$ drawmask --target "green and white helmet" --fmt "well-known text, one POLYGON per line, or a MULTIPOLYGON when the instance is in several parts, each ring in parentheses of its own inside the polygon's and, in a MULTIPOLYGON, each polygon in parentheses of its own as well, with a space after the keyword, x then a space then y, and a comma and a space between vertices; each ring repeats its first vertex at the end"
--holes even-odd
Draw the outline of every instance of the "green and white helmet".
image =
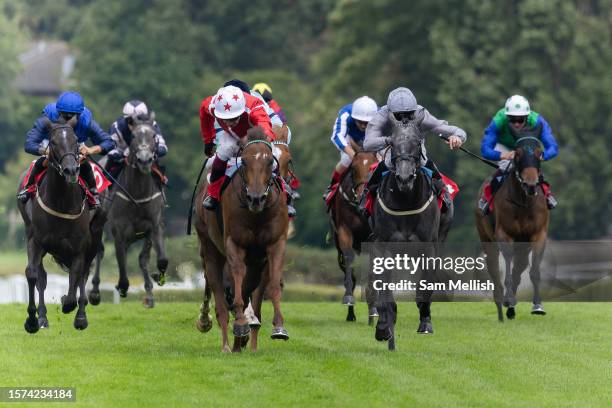
POLYGON ((527 116, 530 112, 530 108, 528 100, 524 97, 520 95, 514 95, 507 99, 505 106, 505 114, 508 116, 527 116))

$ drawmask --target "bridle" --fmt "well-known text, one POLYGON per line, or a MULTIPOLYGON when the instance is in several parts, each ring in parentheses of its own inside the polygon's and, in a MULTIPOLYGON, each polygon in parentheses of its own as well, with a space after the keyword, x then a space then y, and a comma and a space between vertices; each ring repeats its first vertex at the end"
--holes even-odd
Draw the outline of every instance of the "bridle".
MULTIPOLYGON (((249 146, 258 143, 262 143, 266 145, 270 150, 273 159, 276 163, 278 168, 280 167, 278 161, 273 154, 273 148, 272 143, 265 140, 256 139, 248 142, 240 148, 239 155, 241 157, 245 149, 249 146)), ((244 173, 246 164, 242 159, 242 163, 238 171, 241 181, 241 191, 248 195, 248 184, 244 173)), ((263 194, 263 199, 266 200, 270 191, 271 187, 274 185, 275 177, 274 171, 272 171, 270 176, 267 181, 265 190, 263 194)), ((248 207, 248 206, 239 194, 240 205, 244 208, 248 207)), ((280 193, 276 201, 270 205, 263 208, 271 207, 276 204, 280 196, 280 193)))
MULTIPOLYGON (((531 188, 531 187, 535 188, 540 185, 540 180, 539 176, 535 186, 530 186, 525 183, 521 176, 521 173, 524 167, 517 165, 515 169, 515 176, 519 182, 523 191, 527 194, 527 188, 531 188)), ((515 143, 516 147, 521 141, 530 140, 536 141, 539 145, 541 143, 540 140, 535 137, 531 136, 526 136, 518 139, 515 143)), ((527 147, 528 148, 523 148, 523 151, 530 156, 535 156, 532 145, 527 147)), ((538 171, 538 176, 540 173, 540 161, 536 157, 537 163, 536 167, 538 171)), ((537 189, 536 192, 537 195, 537 189)))
MULTIPOLYGON (((77 164, 77 169, 81 168, 80 167, 78 141, 77 141, 74 152, 69 152, 65 153, 58 159, 56 158, 55 153, 52 147, 53 145, 51 141, 53 139, 53 135, 49 139, 49 143, 48 148, 49 150, 48 155, 49 165, 61 175, 63 175, 63 168, 61 164, 64 158, 69 156, 73 156, 77 164)), ((63 129, 69 129, 73 130, 72 126, 66 125, 58 125, 53 128, 51 132, 55 132, 59 131, 63 129)))
POLYGON ((143 150, 150 150, 149 144, 143 143, 140 144, 134 149, 131 148, 131 144, 134 143, 137 133, 140 128, 148 128, 152 132, 154 140, 153 157, 153 163, 158 159, 157 154, 159 143, 157 139, 155 129, 151 124, 147 123, 141 123, 134 126, 134 130, 132 131, 133 137, 132 142, 130 145, 130 155, 126 159, 126 163, 131 167, 136 169, 137 165, 133 160, 133 157, 136 157, 136 152, 143 150))
MULTIPOLYGON (((352 198, 349 197, 342 187, 342 183, 339 184, 338 190, 344 199, 352 206, 356 208, 359 206, 359 202, 358 195, 356 190, 361 186, 367 183, 367 181, 362 181, 354 184, 354 170, 353 163, 351 163, 350 171, 349 173, 351 178, 351 182, 350 184, 351 188, 350 193, 352 194, 352 198)), ((359 154, 366 153, 370 153, 366 151, 356 151, 352 161, 354 162, 359 154)))

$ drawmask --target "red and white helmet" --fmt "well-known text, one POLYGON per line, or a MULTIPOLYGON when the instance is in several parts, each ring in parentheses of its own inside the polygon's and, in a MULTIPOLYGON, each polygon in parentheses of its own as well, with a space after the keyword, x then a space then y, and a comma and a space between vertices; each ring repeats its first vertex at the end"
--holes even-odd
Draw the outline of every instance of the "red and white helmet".
POLYGON ((222 119, 232 119, 238 117, 245 111, 246 103, 243 91, 237 87, 233 86, 227 86, 219 89, 219 90, 213 99, 215 117, 222 119))

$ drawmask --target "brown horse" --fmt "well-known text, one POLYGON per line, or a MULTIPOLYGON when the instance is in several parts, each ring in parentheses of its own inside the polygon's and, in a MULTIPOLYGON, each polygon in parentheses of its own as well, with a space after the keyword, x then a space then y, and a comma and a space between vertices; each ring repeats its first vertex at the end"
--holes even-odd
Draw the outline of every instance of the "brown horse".
MULTIPOLYGON (((361 147, 351 140, 351 144, 356 153, 348 170, 344 174, 330 208, 330 223, 331 231, 338 254, 337 260, 340 268, 344 273, 344 280, 345 292, 342 303, 348 306, 346 321, 356 321, 354 310, 355 300, 353 294, 355 286, 355 279, 353 265, 355 255, 360 253, 362 242, 366 241, 371 234, 371 230, 367 220, 358 210, 360 198, 368 179, 370 167, 378 161, 375 153, 363 151, 361 147)), ((373 318, 378 315, 371 294, 367 293, 369 312, 369 324, 373 324, 373 318)))
MULTIPOLYGON (((264 293, 272 300, 274 311, 272 338, 287 340, 288 336, 280 308, 281 286, 288 220, 285 195, 273 172, 274 159, 271 145, 260 127, 248 130, 248 141, 241 149, 241 166, 228 185, 222 197, 219 210, 213 212, 205 210, 201 205, 196 208, 196 228, 200 243, 200 256, 205 270, 206 284, 198 327, 202 331, 210 330, 212 323, 208 313, 211 290, 215 298, 216 317, 222 331, 222 352, 230 352, 227 331, 230 307, 236 315, 233 325, 234 343, 232 350, 238 352, 245 346, 251 329, 244 314, 245 307, 251 297, 256 317, 261 321, 261 304, 264 293), (224 286, 224 278, 230 282, 233 303, 229 305, 224 286)), ((251 349, 256 351, 258 328, 252 328, 251 349)), ((200 188, 197 202, 202 202, 206 189, 206 181, 200 188)))
MULTIPOLYGON (((524 136, 517 140, 513 163, 514 167, 494 197, 493 203, 494 209, 488 216, 484 216, 480 210, 476 209, 476 225, 486 255, 488 271, 495 284, 494 297, 498 312, 498 319, 503 322, 502 303, 507 307, 506 316, 510 319, 515 318, 516 293, 522 273, 529 263, 529 252, 532 256, 530 271, 530 277, 534 288, 532 314, 544 315, 545 311, 542 305, 539 288, 540 278, 540 264, 546 244, 549 219, 549 211, 540 184, 540 169, 542 150, 539 140, 532 136, 524 136), (498 261, 500 251, 505 259, 505 292, 503 294, 498 261)), ((479 191, 481 197, 484 183, 479 191)))

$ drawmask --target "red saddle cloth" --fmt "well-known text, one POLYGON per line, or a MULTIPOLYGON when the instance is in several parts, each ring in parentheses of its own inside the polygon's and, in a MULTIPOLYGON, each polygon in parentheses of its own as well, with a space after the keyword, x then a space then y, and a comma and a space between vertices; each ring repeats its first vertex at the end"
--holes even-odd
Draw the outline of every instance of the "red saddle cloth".
MULTIPOLYGON (((483 191, 483 198, 488 202, 489 206, 489 212, 493 211, 494 207, 493 197, 494 197, 492 190, 491 183, 490 181, 484 188, 483 191)), ((543 181, 540 185, 543 193, 545 197, 548 197, 550 193, 550 187, 548 183, 543 181)), ((503 179, 502 183, 505 181, 503 179)))
MULTIPOLYGON (((90 162, 81 164, 84 165, 91 164, 96 183, 96 187, 99 193, 105 190, 112 184, 105 176, 101 168, 95 164, 90 162)), ((38 186, 47 172, 48 168, 45 168, 36 176, 34 184, 28 186, 28 192, 32 194, 36 192, 38 186)), ((22 182, 21 189, 25 188, 36 161, 36 159, 29 164, 27 173, 22 182)), ((85 192, 88 198, 92 197, 85 181, 79 175, 78 181, 85 192)))

